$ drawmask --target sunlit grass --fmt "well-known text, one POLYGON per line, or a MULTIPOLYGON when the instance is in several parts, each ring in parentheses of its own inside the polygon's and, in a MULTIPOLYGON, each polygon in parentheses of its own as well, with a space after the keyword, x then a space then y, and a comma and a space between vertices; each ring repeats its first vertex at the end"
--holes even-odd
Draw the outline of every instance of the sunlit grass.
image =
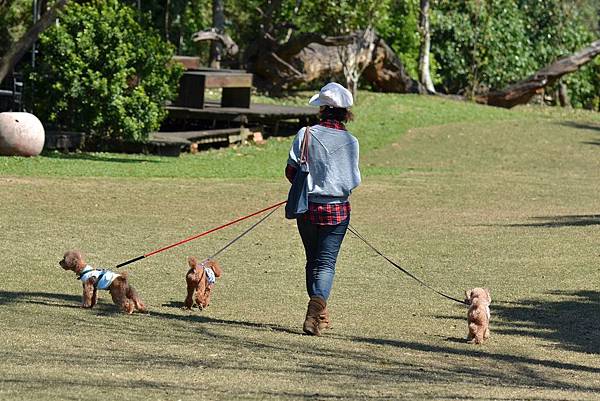
POLYGON ((182 311, 187 256, 207 257, 252 224, 249 220, 127 266, 130 278, 149 307, 149 315, 119 315, 105 292, 95 310, 79 309, 81 284, 57 265, 65 249, 78 248, 86 253, 90 264, 105 268, 233 220, 284 199, 289 185, 282 176, 290 138, 269 140, 266 145, 216 150, 178 158, 108 154, 51 154, 34 158, 0 158, 0 359, 0 400, 120 399, 125 400, 270 399, 415 400, 595 400, 600 390, 600 366, 598 231, 600 224, 597 184, 600 179, 600 120, 597 114, 557 109, 521 108, 509 111, 434 98, 361 93, 351 129, 360 139, 363 183, 352 195, 352 225, 382 252, 434 287, 456 298, 473 286, 489 286, 493 298, 490 342, 482 346, 466 345, 466 312, 463 306, 440 297, 397 270, 350 233, 343 242, 330 307, 334 328, 319 339, 300 334, 307 301, 304 287, 303 250, 293 221, 285 220, 280 210, 218 257, 225 270, 215 289, 212 306, 201 312, 182 311))

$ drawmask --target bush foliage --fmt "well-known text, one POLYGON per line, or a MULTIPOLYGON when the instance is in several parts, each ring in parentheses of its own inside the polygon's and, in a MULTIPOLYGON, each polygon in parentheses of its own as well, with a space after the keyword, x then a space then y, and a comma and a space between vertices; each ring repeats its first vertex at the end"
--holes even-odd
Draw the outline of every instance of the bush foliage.
MULTIPOLYGON (((485 1, 463 0, 433 0, 432 37, 432 54, 439 61, 438 84, 443 91, 454 93, 463 91, 469 94, 497 89, 525 78, 559 58, 580 50, 595 39, 594 31, 597 20, 592 15, 598 12, 598 4, 593 0, 568 1, 564 0, 493 0, 485 1)), ((597 64, 593 64, 563 78, 569 89, 572 105, 580 107, 592 107, 597 104, 600 91, 599 69, 597 64)), ((547 88, 547 92, 552 92, 554 88, 547 88)))
POLYGON ((84 131, 97 136, 135 140, 145 140, 149 132, 156 130, 166 114, 164 103, 174 95, 181 69, 177 66, 169 65, 174 50, 157 33, 139 25, 135 11, 116 0, 97 0, 82 4, 71 4, 60 18, 60 23, 45 32, 40 39, 40 55, 36 68, 29 74, 27 87, 31 89, 32 109, 44 121, 59 128, 84 131))

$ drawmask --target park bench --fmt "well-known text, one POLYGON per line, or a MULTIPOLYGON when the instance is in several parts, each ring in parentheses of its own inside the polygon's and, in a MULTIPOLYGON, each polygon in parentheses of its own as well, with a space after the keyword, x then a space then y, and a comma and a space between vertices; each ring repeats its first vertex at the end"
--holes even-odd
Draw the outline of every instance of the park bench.
POLYGON ((252 83, 253 75, 243 70, 204 68, 199 57, 175 56, 172 61, 183 65, 184 71, 179 83, 178 99, 165 106, 169 116, 160 129, 168 132, 165 136, 162 131, 150 136, 150 140, 163 140, 167 137, 176 141, 181 139, 195 143, 227 141, 231 143, 245 143, 244 134, 240 137, 243 128, 251 128, 253 134, 270 135, 295 134, 300 127, 316 122, 318 109, 313 107, 293 107, 269 104, 257 104, 251 102, 252 83), (220 89, 220 100, 206 94, 212 89, 220 89))
POLYGON ((221 107, 250 108, 252 84, 252 74, 246 72, 242 70, 235 70, 211 69, 205 68, 203 69, 185 70, 180 80, 178 97, 174 103, 175 106, 199 109, 205 108, 206 104, 205 89, 222 89, 220 104, 221 107))

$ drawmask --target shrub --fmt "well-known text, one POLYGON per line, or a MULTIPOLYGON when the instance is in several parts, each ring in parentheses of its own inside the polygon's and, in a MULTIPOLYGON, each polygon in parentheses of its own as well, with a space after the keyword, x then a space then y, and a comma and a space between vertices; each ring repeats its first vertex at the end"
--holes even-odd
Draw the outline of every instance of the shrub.
MULTIPOLYGON (((437 0, 432 8, 432 51, 439 63, 438 73, 445 91, 454 93, 465 90, 468 95, 499 89, 525 78, 559 58, 580 50, 594 39, 594 33, 591 27, 597 20, 592 16, 596 10, 593 0, 583 0, 576 2, 564 0, 437 0)), ((598 78, 598 63, 583 67, 579 72, 567 75, 562 80, 568 87, 571 104, 576 107, 596 108, 600 85, 598 78)), ((555 93, 555 87, 546 87, 546 94, 555 93)))
POLYGON ((440 66, 439 73, 442 79, 442 85, 446 91, 454 93, 466 88, 468 93, 486 91, 492 89, 500 89, 509 83, 523 78, 533 70, 533 60, 530 53, 527 32, 520 12, 513 0, 495 0, 490 2, 464 1, 440 1, 433 10, 432 21, 432 50, 436 55, 440 66))
MULTIPOLYGON (((376 27, 379 34, 395 52, 403 63, 409 75, 414 79, 418 79, 418 64, 420 43, 419 24, 419 4, 418 0, 399 0, 391 2, 388 12, 383 14, 376 22, 376 27)), ((433 52, 430 55, 430 72, 435 82, 435 71, 436 62, 433 52)))
POLYGON ((145 29, 138 22, 134 11, 117 0, 95 0, 82 4, 73 3, 67 7, 58 24, 46 31, 40 38, 39 46, 40 54, 36 68, 28 74, 26 86, 30 91, 30 107, 39 118, 46 123, 62 129, 83 131, 97 136, 133 140, 147 140, 148 133, 157 129, 166 115, 163 104, 174 96, 181 70, 179 66, 169 64, 173 53, 172 47, 163 41, 156 32, 145 29))

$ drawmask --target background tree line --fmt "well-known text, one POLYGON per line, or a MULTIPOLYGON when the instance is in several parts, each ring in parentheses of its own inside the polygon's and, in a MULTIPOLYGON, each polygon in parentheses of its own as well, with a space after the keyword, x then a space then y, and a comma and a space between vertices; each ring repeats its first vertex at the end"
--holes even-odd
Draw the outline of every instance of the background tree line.
MULTIPOLYGON (((472 95, 483 92, 500 89, 529 75, 558 58, 572 53, 600 37, 600 0, 432 0, 430 5, 431 43, 431 74, 436 90, 445 93, 472 95)), ((281 44, 296 34, 317 32, 329 36, 343 35, 372 26, 399 56, 411 77, 417 80, 420 39, 419 26, 419 0, 323 0, 319 1, 285 0, 224 0, 225 30, 240 47, 241 51, 236 59, 228 61, 231 66, 244 68, 251 58, 253 49, 262 33, 263 17, 270 7, 277 7, 272 14, 270 34, 281 44)), ((205 63, 209 63, 209 46, 205 43, 194 43, 191 39, 192 33, 212 26, 212 2, 204 0, 143 0, 140 11, 151 14, 154 27, 162 31, 165 38, 175 45, 179 54, 201 56, 205 63)), ((563 80, 569 91, 571 106, 598 109, 600 105, 600 60, 596 60, 593 64, 583 67, 580 72, 566 76, 563 80)), ((549 88, 548 95, 556 103, 555 88, 549 88)), ((128 0, 135 7, 138 0, 128 0)))
MULTIPOLYGON (((78 0, 0 0, 0 54, 4 56, 46 11, 59 6, 64 9, 59 24, 50 27, 38 38, 37 66, 24 68, 30 84, 32 105, 57 124, 72 125, 77 116, 77 126, 91 123, 94 129, 110 133, 109 120, 119 120, 120 131, 108 135, 142 138, 145 132, 156 128, 164 113, 152 104, 174 97, 172 87, 178 78, 178 71, 169 67, 167 75, 159 69, 173 54, 199 56, 206 66, 215 58, 215 43, 194 41, 192 34, 216 26, 219 32, 229 35, 239 47, 239 53, 222 55, 221 66, 265 72, 261 79, 274 80, 283 68, 269 70, 279 63, 293 73, 297 66, 288 60, 260 59, 268 51, 293 52, 313 41, 329 46, 354 40, 354 48, 360 50, 356 33, 374 32, 398 58, 409 79, 419 81, 419 55, 423 33, 420 23, 423 0, 78 0), (144 122, 135 118, 142 110, 150 110, 144 122), (81 49, 75 38, 87 44, 81 49), (101 49, 97 54, 88 49, 101 49)), ((529 75, 558 58, 572 53, 600 37, 599 15, 600 0, 430 0, 429 4, 430 64, 431 79, 437 92, 462 95, 470 97, 500 89, 529 75)), ((562 99, 574 107, 600 110, 600 57, 576 72, 565 76, 545 93, 546 102, 556 104, 562 99)), ((376 90, 382 89, 359 77, 366 66, 347 52, 336 56, 344 62, 343 75, 352 76, 356 85, 376 90)), ((314 81, 295 79, 279 87, 299 89, 319 85, 330 76, 314 81)), ((304 65, 318 62, 318 56, 304 60, 304 65)), ((342 71, 332 71, 334 78, 341 79, 342 71)), ((25 56, 20 67, 32 65, 25 56)))

